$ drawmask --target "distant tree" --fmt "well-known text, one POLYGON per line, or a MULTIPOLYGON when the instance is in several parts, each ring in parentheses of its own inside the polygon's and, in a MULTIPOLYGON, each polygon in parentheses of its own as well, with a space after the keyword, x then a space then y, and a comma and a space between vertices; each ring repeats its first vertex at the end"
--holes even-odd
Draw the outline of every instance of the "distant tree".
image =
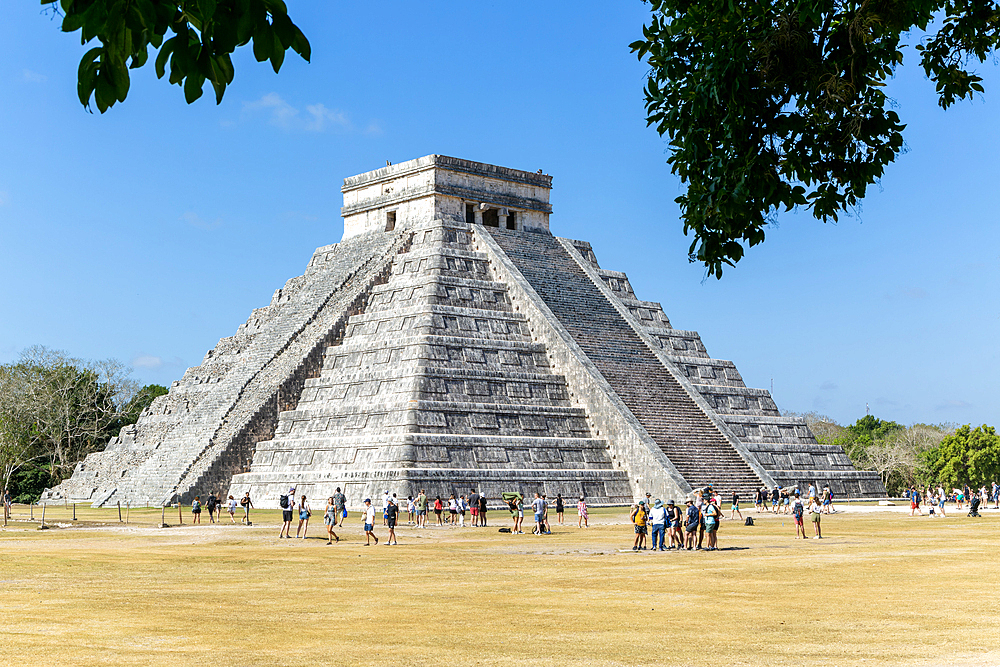
POLYGON ((765 227, 780 213, 800 206, 820 221, 833 221, 854 209, 903 148, 903 125, 883 87, 903 60, 902 37, 914 30, 924 32, 933 19, 940 19, 940 29, 917 45, 922 68, 935 84, 941 108, 983 92, 982 79, 967 67, 971 61, 983 62, 1000 45, 1000 6, 993 0, 919 0, 883 1, 771 0, 764 2, 734 2, 730 0, 648 0, 653 16, 631 49, 651 66, 644 92, 648 123, 669 139, 669 164, 686 188, 678 199, 686 234, 693 233, 688 258, 705 264, 709 275, 721 278, 724 265, 735 266, 746 249, 765 241, 765 227))
POLYGON ((930 481, 934 481, 949 488, 957 488, 967 483, 974 488, 989 484, 1000 479, 1000 437, 994 427, 983 425, 972 429, 970 424, 959 428, 955 433, 944 438, 939 445, 925 452, 922 457, 927 467, 927 476, 930 481))
POLYGON ((44 461, 50 483, 59 481, 71 471, 77 462, 90 453, 102 449, 121 427, 133 422, 161 388, 148 389, 144 395, 129 377, 131 370, 115 360, 86 362, 43 347, 33 347, 25 351, 17 363, 0 367, 0 460, 6 485, 21 471, 35 468, 44 461))
POLYGON ((221 102, 227 86, 235 77, 231 55, 237 48, 251 43, 254 55, 258 62, 269 60, 274 71, 278 72, 289 48, 308 61, 312 54, 308 40, 288 16, 283 0, 57 0, 43 0, 42 4, 63 15, 62 28, 64 32, 80 32, 82 44, 99 42, 82 57, 78 72, 78 96, 84 107, 89 109, 92 97, 100 113, 126 99, 130 85, 129 69, 137 69, 147 64, 152 46, 157 77, 163 79, 169 66, 169 83, 180 85, 189 104, 201 97, 206 80, 214 89, 217 103, 221 102))

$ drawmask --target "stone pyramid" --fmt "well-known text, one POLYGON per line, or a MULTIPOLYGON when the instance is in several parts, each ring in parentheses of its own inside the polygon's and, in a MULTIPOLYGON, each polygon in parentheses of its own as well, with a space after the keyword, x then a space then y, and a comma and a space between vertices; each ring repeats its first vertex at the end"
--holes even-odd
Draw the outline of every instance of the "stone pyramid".
POLYGON ((588 243, 554 237, 548 232, 550 176, 433 155, 348 178, 343 186, 345 231, 342 243, 317 249, 304 275, 291 280, 230 339, 225 339, 105 449, 80 463, 71 479, 46 493, 46 499, 159 504, 219 490, 238 496, 249 490, 257 506, 270 507, 291 484, 310 497, 324 498, 341 486, 353 506, 388 489, 404 498, 425 488, 432 496, 465 493, 475 487, 493 499, 509 490, 587 497, 590 504, 622 504, 647 491, 664 498, 681 497, 706 484, 747 496, 762 485, 828 484, 839 497, 884 495, 877 474, 854 469, 840 447, 818 445, 803 422, 781 416, 767 391, 746 388, 732 362, 710 359, 696 332, 674 329, 658 304, 636 299, 625 274, 602 269, 588 243))

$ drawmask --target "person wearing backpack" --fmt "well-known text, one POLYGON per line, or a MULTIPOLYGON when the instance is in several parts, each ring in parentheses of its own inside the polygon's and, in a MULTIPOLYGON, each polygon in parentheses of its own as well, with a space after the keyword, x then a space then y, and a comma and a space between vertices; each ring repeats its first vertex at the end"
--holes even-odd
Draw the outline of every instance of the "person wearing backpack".
POLYGON ((638 504, 632 511, 630 516, 631 520, 634 525, 635 538, 632 550, 635 551, 647 549, 645 545, 647 530, 647 516, 645 500, 640 500, 638 504))
POLYGON ((283 495, 279 496, 279 505, 282 510, 283 525, 279 534, 279 539, 284 538, 291 539, 290 530, 290 526, 292 521, 296 503, 294 495, 295 493, 295 487, 291 487, 287 495, 283 495))
POLYGON ((250 497, 250 493, 251 492, 247 491, 242 499, 241 498, 240 504, 243 506, 245 514, 241 522, 250 525, 251 521, 249 519, 250 515, 249 513, 251 508, 253 508, 253 504, 250 497))
POLYGON ((193 516, 193 524, 200 524, 201 505, 199 497, 195 497, 192 504, 191 512, 193 516))
POLYGON ((206 501, 205 505, 208 511, 210 519, 210 523, 215 523, 215 519, 214 515, 215 511, 218 506, 218 500, 214 493, 210 493, 206 501))
POLYGON ((711 499, 707 504, 704 509, 706 532, 708 536, 708 541, 707 550, 717 550, 717 538, 718 530, 722 516, 721 510, 715 500, 711 499))
POLYGON ((685 513, 685 527, 686 539, 685 537, 686 550, 692 550, 695 545, 698 530, 701 523, 701 509, 694 505, 694 501, 690 498, 684 501, 687 506, 685 513))
POLYGON ((802 539, 808 539, 805 534, 803 517, 804 513, 804 505, 798 493, 797 492, 791 505, 791 512, 796 528, 796 534, 795 538, 798 539, 801 535, 802 539))

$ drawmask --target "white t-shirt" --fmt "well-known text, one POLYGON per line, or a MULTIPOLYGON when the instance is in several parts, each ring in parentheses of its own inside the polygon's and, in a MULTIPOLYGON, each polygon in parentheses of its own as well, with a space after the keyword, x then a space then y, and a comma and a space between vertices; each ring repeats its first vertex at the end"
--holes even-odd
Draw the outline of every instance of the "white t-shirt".
POLYGON ((229 507, 229 513, 235 513, 238 507, 238 502, 235 498, 231 498, 228 503, 229 507))
POLYGON ((288 502, 289 504, 285 511, 294 511, 297 505, 294 494, 288 494, 288 502))
POLYGON ((369 524, 374 525, 375 515, 375 507, 369 504, 366 510, 366 516, 365 523, 369 524))
POLYGON ((666 523, 666 509, 663 507, 655 507, 650 511, 649 518, 650 523, 656 525, 662 525, 666 523))

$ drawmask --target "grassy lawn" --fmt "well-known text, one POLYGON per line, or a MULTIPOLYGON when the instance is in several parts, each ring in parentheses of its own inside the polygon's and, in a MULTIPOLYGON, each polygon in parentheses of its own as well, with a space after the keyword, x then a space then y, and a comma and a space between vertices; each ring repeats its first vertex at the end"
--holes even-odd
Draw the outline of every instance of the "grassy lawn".
MULTIPOLYGON (((1000 581, 995 556, 1000 534, 1000 513, 992 511, 975 520, 957 512, 945 519, 911 518, 904 512, 861 507, 823 519, 824 540, 795 540, 790 518, 760 515, 754 527, 723 521, 718 552, 631 553, 632 532, 624 509, 592 509, 592 528, 577 529, 575 511, 549 536, 498 534, 497 529, 398 529, 399 546, 364 546, 357 513, 352 513, 337 545, 327 546, 319 510, 307 540, 277 540, 279 511, 254 511, 254 526, 192 525, 159 529, 159 510, 131 510, 128 527, 118 523, 117 511, 78 508, 74 525, 70 508, 47 508, 45 532, 26 522, 27 508, 16 506, 14 520, 0 536, 0 657, 6 665, 395 665, 654 665, 1000 665, 1000 581)), ((508 526, 507 512, 490 512, 491 524, 508 526)), ((177 524, 177 509, 167 512, 167 523, 177 524)))

